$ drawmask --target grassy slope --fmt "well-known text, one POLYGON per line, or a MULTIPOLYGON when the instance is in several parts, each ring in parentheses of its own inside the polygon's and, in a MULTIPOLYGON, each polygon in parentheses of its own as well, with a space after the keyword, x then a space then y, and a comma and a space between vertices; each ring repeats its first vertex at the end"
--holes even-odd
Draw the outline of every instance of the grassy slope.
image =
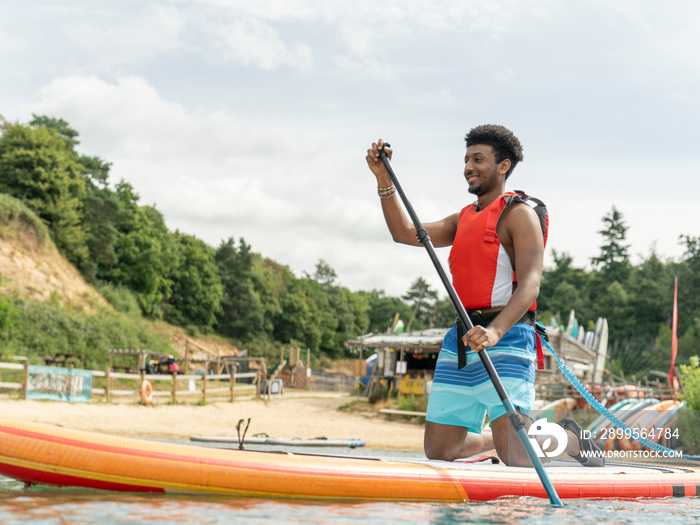
MULTIPOLYGON (((84 357, 86 368, 105 369, 109 362, 109 349, 145 349, 168 354, 179 354, 179 342, 185 338, 181 330, 161 322, 156 325, 141 318, 133 309, 126 313, 116 311, 95 288, 85 282, 79 272, 58 253, 46 227, 36 215, 19 201, 5 194, 0 194, 0 356, 27 355, 32 363, 41 364, 44 358, 61 353, 79 353, 84 357)), ((235 353, 236 347, 220 341, 214 349, 227 354, 235 353)))

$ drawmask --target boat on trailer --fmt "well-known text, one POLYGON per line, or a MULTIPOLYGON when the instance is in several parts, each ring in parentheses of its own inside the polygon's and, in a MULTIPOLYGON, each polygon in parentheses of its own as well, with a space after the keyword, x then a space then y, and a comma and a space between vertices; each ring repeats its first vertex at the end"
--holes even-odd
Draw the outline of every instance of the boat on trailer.
MULTIPOLYGON (((0 474, 26 483, 143 493, 201 493, 244 496, 321 499, 429 501, 461 502, 470 500, 483 501, 515 496, 548 497, 534 469, 508 467, 486 455, 483 460, 448 462, 398 458, 371 458, 225 449, 113 436, 15 420, 0 420, 0 474)), ((700 469, 691 462, 673 464, 608 462, 604 468, 586 468, 571 460, 557 460, 546 464, 547 472, 561 499, 581 498, 663 498, 673 496, 697 497, 700 484, 700 469)))

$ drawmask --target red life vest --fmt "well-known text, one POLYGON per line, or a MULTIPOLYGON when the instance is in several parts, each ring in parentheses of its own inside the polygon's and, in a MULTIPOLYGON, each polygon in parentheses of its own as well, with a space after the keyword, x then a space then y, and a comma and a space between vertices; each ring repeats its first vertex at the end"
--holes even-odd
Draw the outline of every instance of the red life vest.
MULTIPOLYGON (((482 210, 476 212, 476 204, 467 205, 460 213, 458 226, 450 254, 449 261, 454 287, 465 308, 469 310, 492 308, 505 306, 513 293, 513 283, 518 281, 509 256, 501 244, 496 232, 498 221, 505 207, 514 202, 531 203, 538 216, 546 245, 548 233, 548 214, 543 202, 520 191, 504 193, 482 210)), ((529 311, 536 311, 536 301, 530 306, 529 311)))

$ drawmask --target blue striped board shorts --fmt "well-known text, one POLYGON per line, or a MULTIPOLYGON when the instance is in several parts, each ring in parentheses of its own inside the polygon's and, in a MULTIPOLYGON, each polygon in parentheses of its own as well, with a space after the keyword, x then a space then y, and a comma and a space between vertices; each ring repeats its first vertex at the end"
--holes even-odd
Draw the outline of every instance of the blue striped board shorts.
MULTIPOLYGON (((459 371, 457 367, 457 332, 456 324, 445 335, 437 362, 428 404, 426 420, 434 423, 464 427, 477 434, 481 434, 487 413, 490 423, 507 413, 484 367, 478 354, 466 347, 467 365, 459 371)), ((524 323, 517 323, 501 338, 496 346, 486 350, 513 405, 520 410, 523 415, 530 417, 535 399, 536 333, 532 325, 524 323)))

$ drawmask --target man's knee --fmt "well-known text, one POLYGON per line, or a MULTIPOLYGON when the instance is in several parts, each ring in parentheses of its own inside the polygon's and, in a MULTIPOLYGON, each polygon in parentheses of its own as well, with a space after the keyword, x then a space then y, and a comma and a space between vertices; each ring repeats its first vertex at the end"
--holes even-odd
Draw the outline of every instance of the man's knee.
POLYGON ((510 467, 531 467, 533 466, 531 461, 527 454, 523 455, 519 454, 500 453, 502 454, 498 454, 500 460, 506 465, 510 467))
POLYGON ((453 461, 459 458, 459 454, 461 447, 456 450, 446 447, 437 447, 424 444, 424 452, 428 460, 453 461))
POLYGON ((452 461, 463 456, 465 441, 469 430, 465 428, 426 422, 424 438, 424 452, 427 458, 433 460, 452 461))
POLYGON ((439 439, 435 436, 431 436, 430 432, 426 432, 424 439, 424 453, 429 460, 433 460, 452 461, 457 458, 457 454, 462 447, 462 442, 450 442, 449 440, 439 439))
MULTIPOLYGON (((532 467, 532 463, 520 438, 511 424, 507 414, 498 418, 492 422, 492 426, 494 438, 494 444, 499 458, 505 465, 515 467, 532 467)), ((533 421, 530 418, 521 414, 526 432, 533 421)))

